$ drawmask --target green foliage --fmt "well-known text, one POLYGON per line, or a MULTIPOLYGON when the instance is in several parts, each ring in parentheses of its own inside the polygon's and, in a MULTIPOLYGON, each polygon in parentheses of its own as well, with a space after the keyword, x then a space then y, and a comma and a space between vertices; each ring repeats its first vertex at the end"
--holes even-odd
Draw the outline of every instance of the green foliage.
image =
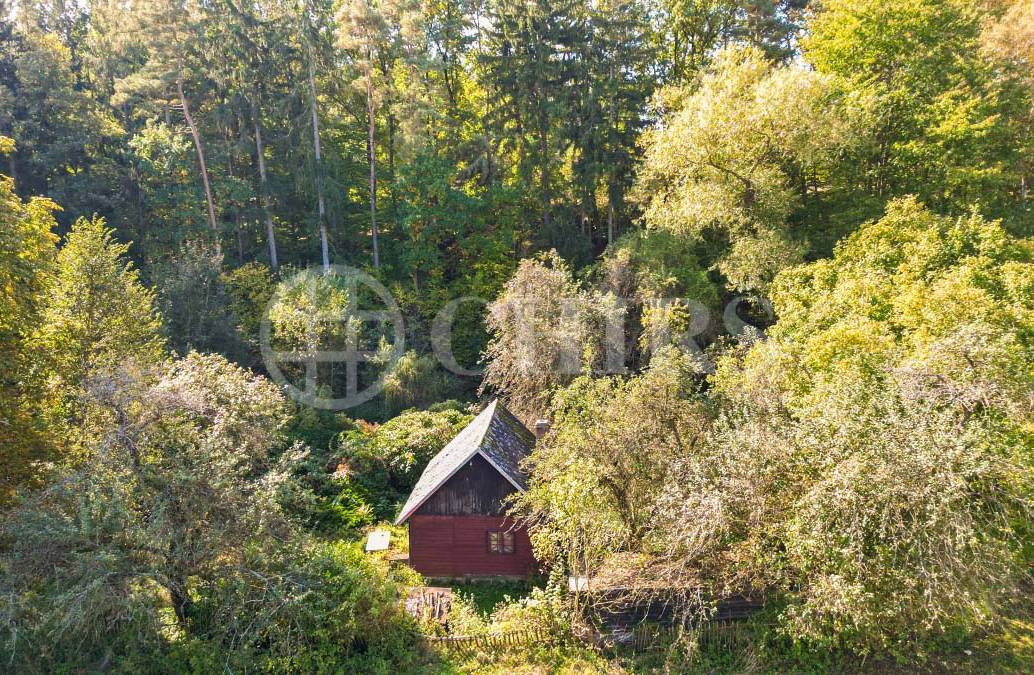
MULTIPOLYGON (((410 410, 382 424, 363 427, 344 434, 341 439, 340 450, 348 467, 348 473, 361 482, 384 481, 383 487, 393 490, 398 497, 403 497, 413 486, 429 460, 443 448, 473 418, 468 412, 446 408, 437 412, 410 410)), ((394 514, 378 512, 384 518, 394 514)), ((381 496, 390 500, 391 492, 381 496)))
POLYGON ((567 636, 571 628, 571 617, 566 590, 557 578, 544 588, 534 587, 527 596, 515 599, 511 598, 496 607, 492 614, 493 625, 503 632, 515 630, 526 630, 539 631, 556 636, 567 636))
POLYGON ((1029 153, 1029 135, 1016 131, 1030 105, 1029 94, 1014 86, 1011 73, 995 73, 988 62, 980 58, 979 36, 983 13, 977 3, 967 1, 910 0, 902 3, 883 0, 838 0, 825 3, 809 26, 811 32, 804 41, 805 55, 820 72, 839 75, 854 90, 866 92, 876 123, 870 138, 836 171, 859 192, 868 191, 882 196, 914 193, 934 208, 959 212, 977 204, 994 216, 1021 216, 1014 209, 1023 199, 1024 168, 1020 157, 1025 148, 1029 153))
POLYGON ((701 262, 701 245, 692 238, 661 229, 651 229, 627 233, 607 250, 596 270, 600 285, 627 303, 627 343, 636 348, 625 360, 633 365, 645 362, 652 352, 660 349, 687 333, 707 339, 714 335, 715 325, 708 313, 715 312, 719 306, 719 288, 701 262))
MULTIPOLYGON (((186 0, 0 3, 0 158, 8 175, 0 184, 0 501, 16 500, 0 532, 0 656, 10 668, 32 671, 394 672, 453 666, 419 661, 383 560, 364 557, 350 540, 394 511, 427 462, 470 418, 460 404, 435 402, 469 393, 428 355, 449 346, 462 367, 488 363, 482 388, 503 394, 524 419, 550 414, 555 426, 530 460, 531 489, 518 500, 539 553, 557 572, 626 568, 631 582, 767 595, 776 622, 746 655, 677 653, 636 664, 541 647, 502 663, 466 662, 458 668, 545 669, 834 669, 848 652, 912 662, 995 622, 1033 556, 1029 507, 1034 430, 1034 280, 1028 203, 1034 152, 1029 0, 648 1, 492 0, 215 3, 186 0), (318 362, 357 331, 361 349, 373 352, 385 331, 354 320, 374 299, 337 276, 314 272, 280 283, 318 259, 365 268, 374 236, 382 253, 374 271, 404 312, 410 350, 360 366, 360 387, 384 375, 384 397, 353 411, 382 425, 286 403, 271 383, 197 347, 257 368, 266 308, 273 350, 289 353, 283 372, 310 395, 340 391, 343 370, 318 362), (725 341, 715 320, 698 332, 696 301, 714 311, 731 291, 770 297, 779 318, 764 340, 725 341), (697 332, 720 356, 717 374, 705 380, 696 354, 655 349, 676 331, 697 332), (458 297, 450 346, 429 337, 438 313, 458 297), (54 249, 55 224, 69 236, 54 249), (165 342, 185 357, 169 362, 165 342)), ((472 632, 528 627, 567 633, 572 619, 558 583, 485 616, 460 601, 454 624, 472 632)))
POLYGON ((118 243, 112 230, 106 228, 102 218, 76 221, 56 256, 53 279, 42 298, 38 324, 30 337, 33 353, 33 374, 41 384, 48 401, 42 405, 43 417, 54 430, 70 442, 69 453, 77 444, 75 431, 67 423, 83 412, 85 387, 92 378, 131 362, 145 368, 166 358, 161 319, 155 308, 154 293, 141 284, 138 272, 127 258, 128 245, 118 243))
POLYGON ((231 301, 221 273, 223 254, 210 244, 199 239, 186 242, 177 256, 167 262, 157 264, 152 268, 165 330, 170 346, 182 354, 194 350, 210 352, 220 350, 226 355, 240 359, 242 346, 236 330, 236 321, 231 309, 231 301))
POLYGON ((568 266, 554 251, 534 258, 523 260, 499 298, 489 306, 487 324, 493 336, 486 350, 487 363, 482 389, 490 388, 506 396, 510 407, 518 416, 530 419, 542 412, 550 388, 568 383, 580 374, 596 372, 606 366, 620 367, 624 363, 613 364, 616 345, 612 344, 613 333, 607 327, 620 324, 624 312, 613 295, 583 291, 574 279, 568 266))
POLYGON ((222 281, 229 296, 230 309, 237 322, 237 327, 241 336, 254 351, 258 349, 261 322, 265 316, 275 290, 275 284, 269 268, 262 264, 252 262, 222 274, 222 281))
POLYGON ((706 397, 693 396, 691 361, 673 350, 654 360, 646 373, 628 379, 584 377, 552 393, 553 430, 530 457, 531 488, 517 499, 518 512, 530 520, 535 551, 558 569, 597 571, 622 565, 632 596, 656 583, 723 594, 758 589, 783 599, 778 630, 803 648, 910 657, 938 636, 991 626, 1014 595, 1029 552, 1034 373, 1030 241, 1012 239, 999 224, 974 215, 964 218, 937 216, 911 198, 891 202, 883 219, 869 223, 839 245, 834 258, 782 271, 771 287, 778 319, 767 340, 744 344, 723 356, 706 397))
POLYGON ((690 239, 667 230, 653 229, 630 232, 619 239, 607 252, 602 265, 607 286, 623 297, 645 301, 650 299, 679 297, 699 301, 711 309, 719 305, 718 291, 700 262, 696 244, 690 239))
POLYGON ((127 143, 139 175, 138 180, 141 196, 146 205, 148 218, 161 223, 163 227, 142 229, 138 236, 148 255, 156 257, 178 246, 190 237, 196 237, 204 231, 204 216, 201 189, 197 184, 195 163, 189 138, 184 134, 161 122, 149 121, 127 143))
POLYGON ((96 210, 107 211, 111 206, 124 204, 114 179, 115 158, 104 151, 107 144, 121 142, 124 132, 111 115, 77 80, 72 52, 55 34, 29 30, 3 42, 3 51, 12 56, 11 91, 6 97, 0 95, 6 109, 0 116, 0 134, 13 138, 18 144, 10 160, 10 172, 23 194, 47 195, 68 209, 69 220, 90 216, 96 210))
POLYGON ((57 256, 54 280, 44 297, 40 326, 34 338, 50 377, 73 386, 80 384, 90 375, 134 359, 145 365, 161 359, 164 344, 160 336, 161 320, 155 309, 153 294, 140 283, 138 272, 126 258, 128 246, 117 242, 113 231, 105 227, 104 220, 96 218, 91 220, 80 220, 73 226, 57 256))
POLYGON ((32 415, 34 394, 21 383, 31 370, 29 336, 39 317, 39 299, 50 279, 56 238, 52 233, 55 224, 53 212, 58 206, 40 197, 24 203, 14 194, 11 180, 0 175, 0 374, 0 446, 5 449, 5 469, 0 480, 0 502, 6 501, 15 487, 33 477, 36 472, 36 462, 49 454, 41 430, 32 415))
POLYGON ((701 69, 709 63, 718 47, 731 43, 745 43, 761 49, 773 61, 786 60, 792 57, 795 37, 801 30, 805 12, 809 4, 806 0, 665 0, 659 4, 666 20, 659 22, 658 36, 662 62, 668 69, 667 78, 672 84, 685 84, 701 69))
POLYGON ((366 527, 380 520, 389 520, 395 517, 400 502, 412 488, 427 462, 470 421, 471 415, 455 406, 443 405, 432 411, 410 410, 380 425, 363 422, 353 423, 342 415, 318 414, 310 409, 302 407, 286 430, 291 438, 308 440, 314 449, 293 471, 300 484, 287 501, 287 509, 321 533, 354 538, 366 527), (334 443, 327 436, 336 430, 334 443))
POLYGON ((317 269, 301 273, 288 282, 282 282, 278 287, 272 303, 269 308, 268 317, 271 324, 271 346, 283 350, 293 350, 307 357, 314 357, 318 352, 332 349, 343 341, 349 324, 348 309, 355 299, 350 297, 344 279, 336 275, 325 275, 317 269))
POLYGON ((1020 365, 1029 361, 1034 318, 1029 291, 1031 281, 1030 242, 1010 238, 997 223, 985 221, 976 215, 958 219, 935 216, 912 198, 891 202, 883 219, 868 225, 839 246, 834 259, 794 270, 783 276, 772 293, 781 319, 773 335, 794 342, 811 355, 808 361, 818 375, 854 364, 862 365, 861 358, 914 368, 934 368, 936 373, 975 386, 992 383, 1009 387, 996 399, 984 398, 982 404, 1000 406, 1023 397, 1018 395, 1029 383, 1030 370, 1020 365), (872 335, 868 341, 852 346, 855 336, 872 335), (974 361, 968 366, 958 361, 968 355, 974 361), (999 356, 1000 347, 1013 356, 999 356), (1016 359, 1011 364, 999 358, 1016 359))
POLYGON ((276 501, 296 452, 283 453, 287 409, 275 386, 216 357, 194 354, 151 371, 129 367, 94 375, 87 384, 84 416, 73 422, 83 455, 44 490, 21 501, 4 528, 4 648, 9 659, 26 666, 86 662, 102 657, 108 631, 116 632, 127 623, 152 627, 141 636, 155 641, 161 607, 171 607, 178 629, 189 633, 201 630, 195 611, 197 584, 248 573, 249 556, 267 549, 293 531, 276 501), (60 639, 50 632, 61 625, 60 639))
POLYGON ((718 257, 717 266, 737 291, 764 291, 777 271, 801 260, 808 247, 803 233, 792 229, 788 220, 800 199, 790 176, 812 170, 850 142, 858 132, 849 112, 862 101, 842 102, 835 98, 832 79, 799 66, 773 67, 758 50, 729 48, 719 55, 691 91, 667 91, 665 106, 671 109, 661 128, 644 133, 646 151, 636 190, 648 226, 699 239, 712 233, 728 243, 718 257))
MULTIPOLYGON (((1030 527, 1025 499, 1030 489, 1032 359, 1029 243, 1010 239, 1000 226, 977 217, 958 219, 935 216, 912 199, 891 202, 883 219, 866 226, 839 246, 834 259, 791 270, 778 277, 773 295, 780 320, 772 330, 772 339, 721 365, 716 383, 731 409, 716 438, 727 457, 717 474, 750 489, 751 498, 734 497, 719 510, 733 520, 713 526, 726 533, 738 522, 766 522, 769 526, 755 533, 745 528, 734 548, 746 574, 786 588, 793 599, 784 616, 786 629, 796 637, 863 650, 908 649, 909 642, 959 626, 968 629, 991 621, 1013 586, 1030 527)), ((679 517, 688 522, 699 509, 715 510, 713 504, 689 495, 714 493, 698 483, 714 468, 677 477, 690 501, 679 517)), ((694 526, 694 538, 708 536, 694 526)))
POLYGON ((456 388, 448 376, 439 366, 436 360, 430 355, 420 356, 411 349, 394 361, 389 363, 384 375, 384 386, 383 393, 387 417, 391 417, 409 408, 426 408, 435 403, 449 398, 456 388))
POLYGON ((516 498, 516 508, 533 523, 531 535, 536 554, 560 569, 594 572, 611 553, 640 547, 657 514, 663 494, 658 490, 657 479, 694 449, 708 430, 708 421, 699 404, 688 398, 692 365, 685 357, 671 349, 659 356, 644 375, 630 379, 581 377, 553 394, 551 408, 552 428, 545 440, 537 445, 528 462, 532 472, 531 487, 516 498))
MULTIPOLYGON (((484 618, 491 618, 493 613, 500 604, 512 602, 516 598, 523 598, 531 589, 525 581, 493 580, 491 581, 475 581, 457 588, 457 593, 470 608, 484 618)), ((452 629, 455 634, 462 634, 460 630, 452 629)))
POLYGON ((307 542, 295 549, 283 549, 269 557, 254 556, 250 563, 262 575, 240 575, 197 589, 202 600, 197 609, 200 623, 208 628, 203 636, 175 645, 170 656, 172 663, 186 670, 207 670, 213 667, 260 668, 275 672, 384 672, 415 669, 418 656, 414 646, 412 621, 400 611, 396 588, 357 544, 307 542))

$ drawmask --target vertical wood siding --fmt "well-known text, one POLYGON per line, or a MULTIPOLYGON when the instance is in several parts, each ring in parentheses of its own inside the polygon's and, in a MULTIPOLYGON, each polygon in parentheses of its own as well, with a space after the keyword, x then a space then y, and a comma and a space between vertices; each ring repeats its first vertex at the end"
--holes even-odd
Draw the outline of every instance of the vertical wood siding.
POLYGON ((479 515, 451 516, 414 514, 409 520, 410 552, 410 565, 424 576, 439 577, 486 576, 496 575, 524 576, 535 571, 537 567, 525 529, 514 527, 513 520, 505 516, 479 515), (508 530, 512 528, 515 535, 515 552, 511 554, 489 554, 487 548, 487 532, 491 530, 508 530))
POLYGON ((414 515, 502 515, 506 509, 503 500, 517 489, 479 454, 471 460, 426 500, 414 515))

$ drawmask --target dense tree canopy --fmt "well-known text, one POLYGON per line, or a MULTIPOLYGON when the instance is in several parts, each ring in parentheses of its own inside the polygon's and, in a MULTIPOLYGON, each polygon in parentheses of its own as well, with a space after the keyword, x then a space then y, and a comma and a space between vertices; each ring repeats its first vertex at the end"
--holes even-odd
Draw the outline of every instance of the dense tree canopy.
MULTIPOLYGON (((609 601, 667 594, 683 657, 697 658, 697 626, 724 596, 749 594, 767 601, 744 670, 777 651, 907 661, 991 629, 1018 605, 1029 617, 1034 430, 1034 224, 1029 190, 1034 159, 1034 7, 1030 0, 292 0, 0 1, 0 660, 24 672, 415 672, 476 670, 418 649, 417 626, 399 608, 400 589, 426 583, 384 555, 361 552, 368 528, 387 528, 428 462, 495 396, 526 422, 546 416, 554 424, 525 463, 529 489, 507 502, 551 576, 546 588, 499 607, 491 630, 529 628, 564 638, 592 634, 600 615, 568 596, 564 577, 622 575, 609 601)), ((459 594, 449 628, 491 629, 459 594)), ((797 660, 771 670, 816 670, 797 660)))

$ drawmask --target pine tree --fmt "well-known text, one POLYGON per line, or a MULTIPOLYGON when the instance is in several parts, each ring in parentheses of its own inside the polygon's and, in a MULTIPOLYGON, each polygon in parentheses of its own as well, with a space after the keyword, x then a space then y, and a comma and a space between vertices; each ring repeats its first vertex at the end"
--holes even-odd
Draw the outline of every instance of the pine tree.
POLYGON ((492 104, 488 120, 496 143, 514 153, 519 177, 528 188, 535 186, 544 230, 552 224, 558 161, 567 148, 562 130, 571 112, 572 89, 577 73, 576 55, 580 41, 585 39, 586 27, 579 19, 578 4, 569 0, 529 0, 523 4, 495 0, 488 5, 490 27, 485 36, 486 50, 483 57, 488 96, 492 104))
POLYGON ((186 92, 187 79, 204 49, 203 42, 207 8, 195 0, 151 0, 131 6, 132 10, 123 17, 131 25, 127 33, 138 48, 144 49, 146 60, 141 69, 122 79, 116 86, 121 94, 136 94, 177 100, 193 141, 204 191, 209 225, 213 233, 218 237, 220 231, 204 144, 186 92))
POLYGON ((590 6, 586 11, 587 39, 579 45, 579 83, 573 90, 574 113, 570 117, 566 133, 576 151, 573 161, 574 189, 584 223, 605 225, 606 243, 611 244, 616 238, 619 218, 627 220, 625 194, 630 187, 635 160, 633 150, 646 121, 643 111, 653 88, 649 72, 654 56, 645 9, 637 0, 607 0, 590 6))

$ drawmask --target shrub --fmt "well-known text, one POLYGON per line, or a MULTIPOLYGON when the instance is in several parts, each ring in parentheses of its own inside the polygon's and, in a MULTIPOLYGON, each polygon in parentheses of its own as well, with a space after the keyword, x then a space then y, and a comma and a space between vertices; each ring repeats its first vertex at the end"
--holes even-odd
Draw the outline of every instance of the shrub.
POLYGON ((360 480, 381 480, 400 495, 410 491, 426 465, 472 418, 470 414, 450 408, 436 412, 409 410, 381 425, 361 427, 342 436, 340 446, 343 461, 349 464, 351 474, 360 480))

